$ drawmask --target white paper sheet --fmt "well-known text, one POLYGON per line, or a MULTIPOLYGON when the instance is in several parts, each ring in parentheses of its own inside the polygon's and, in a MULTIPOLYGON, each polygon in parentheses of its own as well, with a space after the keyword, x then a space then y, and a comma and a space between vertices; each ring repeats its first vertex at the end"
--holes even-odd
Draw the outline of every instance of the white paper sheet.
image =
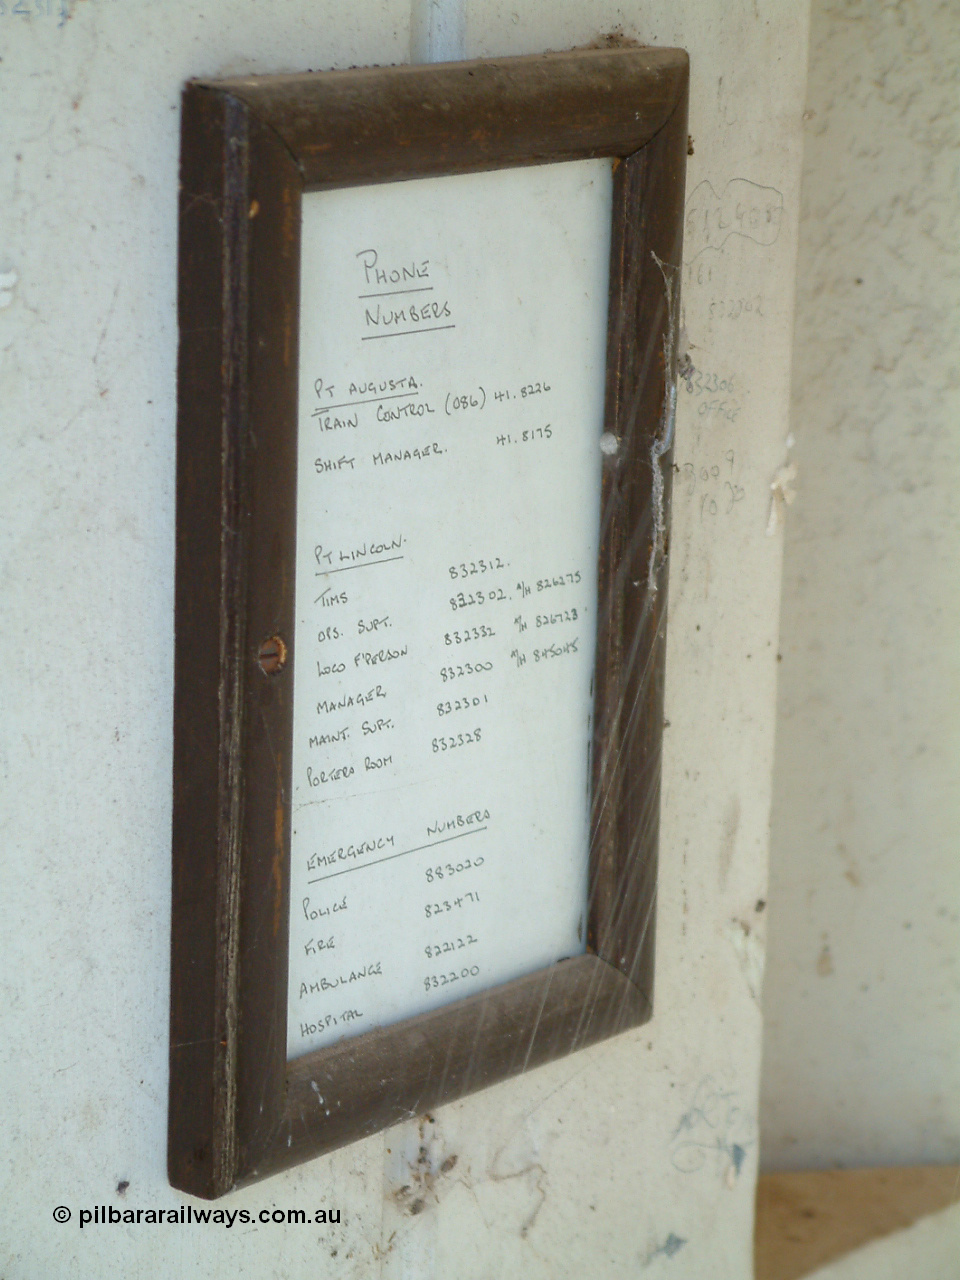
POLYGON ((309 194, 303 205, 288 1053, 291 1057, 494 986, 585 950, 590 718, 596 619, 596 573, 612 185, 610 161, 597 160, 309 194))

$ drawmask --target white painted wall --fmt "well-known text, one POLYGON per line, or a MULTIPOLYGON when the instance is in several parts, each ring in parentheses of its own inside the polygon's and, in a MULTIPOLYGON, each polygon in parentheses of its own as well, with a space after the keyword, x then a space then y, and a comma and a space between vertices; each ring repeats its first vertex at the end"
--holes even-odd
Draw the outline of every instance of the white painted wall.
POLYGON ((793 412, 800 495, 789 516, 786 547, 770 908, 771 948, 766 988, 762 1128, 765 1165, 775 1168, 960 1161, 960 462, 960 4, 933 0, 814 0, 799 264, 793 412))
POLYGON ((445 28, 399 0, 121 3, 116 0, 70 0, 65 22, 43 0, 24 18, 6 1, 0 17, 0 266, 16 279, 0 296, 4 659, 2 728, 3 985, 0 1273, 7 1280, 43 1278, 432 1277, 442 1280, 682 1274, 686 1280, 745 1280, 749 1277, 760 1043, 759 1009, 780 572, 780 537, 766 537, 771 478, 784 459, 807 28, 805 3, 693 0, 472 3, 445 28), (184 1202, 165 1182, 171 726, 177 125, 179 87, 186 77, 400 61, 449 46, 479 56, 571 47, 617 28, 645 42, 686 46, 693 56, 691 210, 683 315, 695 374, 681 390, 677 435, 656 1013, 648 1027, 373 1139, 230 1198, 230 1208, 339 1206, 342 1227, 77 1226, 81 1207, 170 1208, 184 1202), (401 1187, 422 1177, 427 1208, 414 1217, 401 1187), (55 1205, 73 1209, 70 1225, 52 1220, 55 1205))

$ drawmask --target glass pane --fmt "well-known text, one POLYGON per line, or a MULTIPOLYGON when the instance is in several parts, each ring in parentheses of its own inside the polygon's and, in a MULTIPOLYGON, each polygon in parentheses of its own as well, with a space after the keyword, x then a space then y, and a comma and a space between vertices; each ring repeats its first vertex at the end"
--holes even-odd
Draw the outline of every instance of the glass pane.
POLYGON ((497 985, 585 950, 591 720, 612 185, 611 161, 595 160, 308 194, 303 205, 288 1055, 292 1057, 497 985))

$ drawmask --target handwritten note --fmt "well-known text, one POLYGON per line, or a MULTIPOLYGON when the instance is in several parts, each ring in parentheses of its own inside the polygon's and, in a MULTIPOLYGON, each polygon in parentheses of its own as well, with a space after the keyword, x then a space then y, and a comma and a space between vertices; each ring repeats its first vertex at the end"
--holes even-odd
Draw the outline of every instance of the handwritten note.
POLYGON ((588 800, 611 197, 610 162, 577 162, 306 195, 303 208, 288 1051, 290 1057, 481 991, 585 950, 588 800))

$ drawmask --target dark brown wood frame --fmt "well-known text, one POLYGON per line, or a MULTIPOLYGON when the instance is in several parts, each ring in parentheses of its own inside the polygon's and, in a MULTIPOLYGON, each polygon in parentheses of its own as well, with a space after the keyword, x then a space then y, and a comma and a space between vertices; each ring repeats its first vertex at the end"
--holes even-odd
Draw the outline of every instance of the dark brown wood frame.
POLYGON ((190 83, 183 94, 179 258, 179 345, 172 970, 168 1176, 174 1186, 205 1198, 219 1195, 645 1021, 651 1013, 662 715, 667 540, 689 68, 683 51, 630 48, 581 51, 500 60, 190 83), (588 953, 476 996, 287 1062, 286 1032, 297 427, 300 199, 304 191, 602 156, 615 158, 605 429, 620 442, 603 471, 588 953), (270 675, 260 663, 262 643, 276 635, 287 645, 286 661, 270 675))

